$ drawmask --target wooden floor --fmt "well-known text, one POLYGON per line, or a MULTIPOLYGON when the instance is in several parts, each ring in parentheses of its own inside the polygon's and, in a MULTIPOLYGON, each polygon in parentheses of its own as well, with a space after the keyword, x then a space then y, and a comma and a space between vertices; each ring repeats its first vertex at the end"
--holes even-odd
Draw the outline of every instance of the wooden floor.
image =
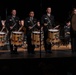
MULTIPOLYGON (((70 50, 71 49, 71 45, 69 44, 67 45, 60 45, 59 47, 56 45, 52 46, 52 50, 70 50)), ((27 44, 22 45, 24 46, 18 48, 18 51, 23 52, 23 51, 27 51, 27 44)), ((39 51, 42 50, 43 52, 44 48, 44 45, 40 46, 42 47, 37 47, 36 46, 35 51, 39 51)), ((10 51, 8 48, 2 49, 0 47, 0 52, 6 52, 10 51)))
POLYGON ((10 49, 9 48, 8 49, 9 45, 2 48, 0 48, 0 59, 20 59, 33 58, 58 58, 65 57, 63 58, 68 57, 76 57, 76 54, 74 54, 71 52, 71 48, 70 43, 69 45, 65 46, 67 45, 60 45, 59 47, 56 45, 55 44, 52 48, 52 54, 48 53, 46 54, 43 46, 40 50, 39 46, 38 48, 35 48, 35 54, 34 55, 30 54, 27 53, 27 45, 23 45, 23 46, 18 48, 18 55, 16 54, 11 55, 10 53, 10 49))
MULTIPOLYGON (((62 45, 58 47, 59 46, 55 45, 52 47, 52 50, 70 50, 71 49, 71 45, 69 44, 67 45, 62 45)), ((18 48, 18 51, 26 51, 28 49, 24 46, 20 47, 22 48, 18 48)), ((40 49, 43 50, 44 50, 44 46, 40 47, 42 48, 39 47, 35 48, 35 51, 39 51, 40 49)))

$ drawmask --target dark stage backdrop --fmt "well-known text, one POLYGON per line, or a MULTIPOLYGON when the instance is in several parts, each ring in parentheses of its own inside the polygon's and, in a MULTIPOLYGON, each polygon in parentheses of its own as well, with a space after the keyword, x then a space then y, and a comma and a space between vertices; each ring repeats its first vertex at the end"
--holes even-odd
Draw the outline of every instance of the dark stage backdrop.
POLYGON ((0 0, 0 14, 2 19, 6 19, 6 15, 8 15, 10 15, 11 9, 15 8, 16 10, 17 8, 17 14, 20 18, 21 19, 25 19, 28 15, 29 11, 34 10, 35 12, 35 16, 39 21, 41 17, 44 13, 45 14, 46 9, 48 6, 52 7, 52 13, 55 17, 56 22, 62 23, 65 22, 69 13, 72 9, 72 8, 76 6, 76 1, 72 0, 1 0, 3 1, 0 0), (6 14, 6 10, 7 10, 7 14, 6 14))

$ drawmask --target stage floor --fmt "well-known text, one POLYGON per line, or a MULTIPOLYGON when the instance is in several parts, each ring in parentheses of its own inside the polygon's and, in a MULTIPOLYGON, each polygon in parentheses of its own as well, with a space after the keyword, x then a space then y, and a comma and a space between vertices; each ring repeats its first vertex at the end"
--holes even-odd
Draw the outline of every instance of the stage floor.
MULTIPOLYGON (((60 45, 59 47, 56 45, 52 46, 52 50, 70 50, 71 49, 71 45, 69 44, 67 45, 60 45)), ((8 52, 10 50, 9 45, 7 45, 3 47, 0 47, 0 52, 8 52)), ((22 47, 18 47, 18 52, 22 52, 27 51, 27 45, 23 45, 22 47)), ((35 50, 36 51, 41 51, 39 50, 44 51, 44 45, 40 47, 36 47, 35 50)))
POLYGON ((39 51, 35 51, 35 54, 28 54, 26 51, 22 52, 18 52, 18 54, 10 54, 9 50, 8 52, 0 52, 0 59, 19 59, 32 58, 59 58, 72 57, 76 57, 76 53, 72 53, 71 50, 58 50, 56 51, 52 51, 51 55, 50 53, 47 53, 46 55, 45 51, 41 51, 41 54, 39 51))
POLYGON ((1 63, 0 69, 1 73, 5 73, 5 72, 9 74, 9 71, 14 74, 16 73, 19 74, 23 74, 21 73, 26 74, 30 74, 31 71, 31 74, 39 75, 40 74, 45 75, 45 73, 49 72, 49 75, 52 75, 52 73, 55 74, 53 73, 58 73, 58 75, 67 75, 65 74, 69 71, 73 72, 71 71, 75 68, 76 60, 76 53, 72 53, 71 47, 70 45, 66 46, 63 46, 63 45, 59 47, 57 46, 53 46, 52 48, 52 52, 51 54, 49 53, 46 54, 44 50, 44 49, 43 47, 40 51, 40 48, 35 48, 35 54, 29 54, 27 53, 27 49, 22 47, 18 48, 18 54, 10 54, 10 50, 5 47, 5 49, 1 50, 0 51, 0 65, 1 63))
POLYGON ((51 58, 64 57, 69 57, 74 56, 71 51, 71 45, 69 44, 70 45, 65 46, 67 45, 62 45, 58 47, 59 46, 55 45, 52 47, 52 53, 50 54, 48 53, 47 55, 45 52, 44 47, 40 48, 39 47, 35 48, 35 54, 28 54, 27 52, 27 48, 23 46, 18 48, 18 53, 20 54, 10 54, 10 50, 9 50, 8 46, 7 46, 0 48, 0 59, 20 59, 24 58, 22 59, 29 58, 51 58))

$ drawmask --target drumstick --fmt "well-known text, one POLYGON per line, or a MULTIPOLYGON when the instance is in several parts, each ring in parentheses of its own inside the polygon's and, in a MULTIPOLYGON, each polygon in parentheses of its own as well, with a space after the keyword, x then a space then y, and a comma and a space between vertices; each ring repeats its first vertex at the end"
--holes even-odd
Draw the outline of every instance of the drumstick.
POLYGON ((1 33, 5 27, 3 26, 1 30, 1 33))
POLYGON ((18 31, 19 31, 23 28, 24 24, 24 20, 21 20, 20 23, 22 25, 19 29, 18 31))
POLYGON ((54 29, 60 26, 61 25, 56 25, 58 26, 54 27, 54 29))
POLYGON ((3 26, 1 30, 1 33, 5 27, 5 21, 2 20, 1 22, 3 26))

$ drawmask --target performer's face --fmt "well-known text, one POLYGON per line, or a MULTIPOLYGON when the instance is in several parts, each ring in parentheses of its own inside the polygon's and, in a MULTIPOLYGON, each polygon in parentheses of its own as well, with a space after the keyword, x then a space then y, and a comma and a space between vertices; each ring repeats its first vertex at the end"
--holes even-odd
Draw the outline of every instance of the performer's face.
POLYGON ((32 17, 34 17, 34 12, 30 12, 29 16, 32 17))
POLYGON ((47 10, 47 14, 48 12, 50 15, 51 11, 51 8, 47 8, 46 12, 47 10))
POLYGON ((76 8, 74 11, 74 14, 76 14, 76 8))
POLYGON ((40 26, 40 22, 37 22, 37 25, 40 26))
POLYGON ((70 22, 69 23, 68 21, 67 26, 70 26, 70 22))
POLYGON ((12 15, 15 16, 16 16, 16 10, 12 10, 12 15))
POLYGON ((21 20, 21 25, 24 26, 24 22, 25 21, 21 20))

